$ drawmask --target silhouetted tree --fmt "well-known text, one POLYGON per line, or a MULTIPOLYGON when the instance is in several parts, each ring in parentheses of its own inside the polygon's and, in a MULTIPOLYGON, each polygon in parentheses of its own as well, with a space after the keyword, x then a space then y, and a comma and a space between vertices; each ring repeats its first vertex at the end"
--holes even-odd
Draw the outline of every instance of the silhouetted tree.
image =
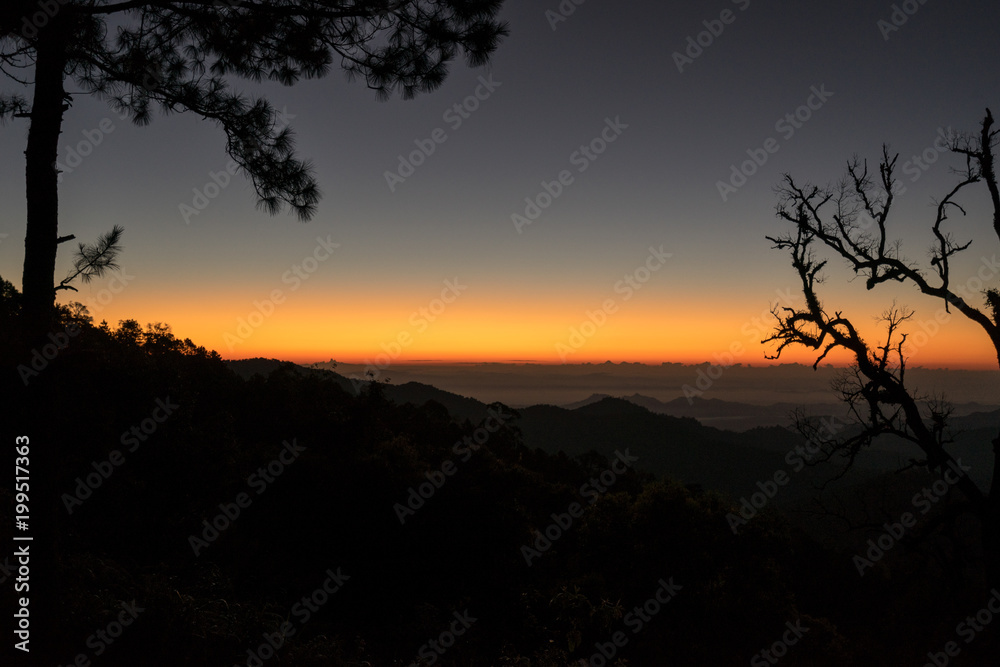
POLYGON ((445 80, 449 64, 461 49, 471 66, 484 64, 508 29, 495 19, 503 0, 276 0, 268 3, 255 0, 7 0, 0 9, 0 68, 12 83, 29 89, 31 99, 16 92, 0 92, 0 118, 29 118, 26 154, 27 223, 22 291, 24 315, 37 332, 50 323, 54 298, 54 270, 58 244, 73 237, 58 236, 58 201, 57 144, 63 117, 72 100, 64 81, 71 78, 84 94, 95 94, 140 126, 149 123, 155 105, 167 113, 191 111, 222 126, 227 136, 227 152, 253 182, 260 207, 273 214, 288 205, 304 220, 312 215, 320 195, 309 164, 295 157, 290 131, 276 122, 276 112, 265 99, 251 99, 229 87, 230 76, 256 81, 273 80, 286 85, 327 74, 336 59, 350 77, 362 77, 381 99, 399 91, 404 99, 435 88, 445 80))
POLYGON ((944 227, 952 212, 966 213, 955 198, 971 185, 984 184, 992 205, 994 231, 1000 239, 1000 198, 994 166, 994 148, 998 131, 993 129, 994 120, 988 108, 979 133, 951 139, 950 150, 966 159, 959 181, 936 205, 929 270, 902 256, 900 243, 889 240, 889 217, 897 190, 894 174, 897 158, 884 145, 877 177, 857 157, 848 163, 846 176, 835 188, 800 184, 787 174, 779 190, 778 216, 794 225, 794 232, 776 238, 768 237, 778 249, 788 250, 800 279, 805 300, 804 308, 776 307, 773 312, 778 321, 775 332, 763 342, 776 342, 775 360, 787 347, 799 345, 818 351, 814 369, 834 348, 849 351, 854 365, 837 387, 862 429, 849 437, 831 436, 805 420, 798 424, 808 437, 824 444, 827 457, 844 456, 850 467, 858 454, 881 434, 892 434, 914 444, 923 455, 914 462, 931 470, 953 469, 958 478, 957 485, 968 502, 964 506, 980 519, 983 530, 983 543, 992 584, 1000 583, 1000 490, 1000 436, 993 441, 994 463, 991 489, 982 489, 956 465, 947 447, 951 442, 946 423, 951 410, 940 400, 925 404, 905 382, 905 326, 913 311, 893 305, 881 316, 887 330, 883 344, 868 345, 852 322, 839 312, 825 309, 816 290, 826 261, 817 258, 813 246, 817 242, 845 261, 855 274, 865 278, 868 290, 889 281, 913 284, 925 295, 942 300, 949 313, 952 307, 980 326, 993 345, 1000 364, 1000 321, 994 307, 1000 296, 995 290, 985 291, 984 305, 992 308, 989 314, 965 299, 953 286, 950 260, 972 242, 958 242, 944 227))
POLYGON ((78 291, 69 284, 79 276, 85 283, 89 283, 93 278, 102 276, 109 271, 121 269, 116 260, 123 249, 120 242, 124 231, 121 226, 115 225, 111 231, 100 237, 97 242, 91 245, 80 243, 74 261, 74 271, 64 279, 53 290, 57 291, 62 289, 78 291))
POLYGON ((8 327, 10 323, 20 311, 21 294, 12 283, 0 277, 0 320, 8 327))

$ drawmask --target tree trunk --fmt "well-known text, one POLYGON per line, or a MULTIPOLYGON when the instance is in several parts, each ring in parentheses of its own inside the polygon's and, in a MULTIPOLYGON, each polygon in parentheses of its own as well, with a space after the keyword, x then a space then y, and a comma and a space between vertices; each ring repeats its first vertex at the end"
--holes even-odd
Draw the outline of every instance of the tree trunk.
MULTIPOLYGON (((39 345, 51 328, 54 314, 54 277, 58 240, 58 173, 55 166, 63 114, 67 107, 63 79, 66 62, 66 29, 62 14, 57 14, 49 24, 39 31, 36 41, 35 79, 26 150, 26 183, 27 215, 22 290, 23 336, 29 346, 39 345)), ((68 435, 52 422, 53 411, 58 409, 30 386, 24 396, 25 409, 19 416, 24 420, 22 432, 31 436, 31 482, 33 505, 30 527, 33 539, 30 543, 32 575, 31 581, 32 655, 39 661, 54 658, 60 615, 60 593, 57 586, 59 505, 54 477, 60 448, 69 442, 68 435)))
POLYGON ((992 441, 994 458, 993 474, 989 494, 985 501, 985 510, 982 514, 983 530, 983 549, 989 583, 995 587, 1000 587, 1000 435, 992 441))
POLYGON ((26 151, 26 172, 27 219, 25 243, 25 255, 22 282, 23 300, 22 304, 26 335, 31 340, 44 336, 51 326, 54 307, 54 277, 58 238, 58 173, 55 167, 63 114, 66 108, 63 76, 66 63, 65 41, 61 24, 57 17, 47 27, 39 32, 36 49, 35 82, 26 151))

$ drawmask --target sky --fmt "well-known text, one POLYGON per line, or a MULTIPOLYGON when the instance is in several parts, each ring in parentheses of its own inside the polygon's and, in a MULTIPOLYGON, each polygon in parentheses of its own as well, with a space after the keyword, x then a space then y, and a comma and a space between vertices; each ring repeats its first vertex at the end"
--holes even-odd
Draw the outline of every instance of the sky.
MULTIPOLYGON (((959 161, 934 147, 941 132, 977 130, 988 104, 1000 108, 996 4, 968 1, 807 3, 747 1, 633 3, 508 0, 501 15, 512 31, 485 69, 456 61, 444 86, 411 100, 377 101, 372 91, 334 70, 327 77, 286 87, 235 82, 238 88, 267 97, 296 132, 299 155, 311 160, 324 196, 312 221, 258 211, 248 180, 228 174, 223 130, 191 114, 155 118, 148 127, 134 127, 96 99, 78 95, 63 124, 60 232, 90 242, 117 223, 125 227, 121 274, 85 285, 67 298, 87 304, 96 321, 169 322, 175 334, 234 358, 265 356, 304 362, 400 363, 450 361, 763 363, 772 305, 802 303, 788 256, 765 239, 789 230, 775 215, 775 187, 784 173, 822 185, 838 180, 852 154, 877 161, 883 141, 899 152, 901 194, 891 228, 910 259, 926 262, 934 200, 951 188, 959 161), (756 155, 745 179, 732 180, 733 170, 756 155)), ((996 358, 984 334, 911 287, 884 285, 868 293, 835 259, 819 292, 829 310, 841 310, 875 338, 875 317, 895 300, 914 309, 912 365, 995 369, 996 358)), ((23 120, 0 127, 0 192, 7 203, 0 240, 0 275, 20 286, 24 233, 23 120)), ((962 198, 969 215, 953 221, 956 237, 975 241, 954 268, 953 281, 974 293, 996 283, 998 241, 991 231, 983 187, 962 198)), ((72 255, 63 247, 57 264, 57 281, 68 272, 72 255)), ((782 360, 812 361, 803 351, 782 360)))

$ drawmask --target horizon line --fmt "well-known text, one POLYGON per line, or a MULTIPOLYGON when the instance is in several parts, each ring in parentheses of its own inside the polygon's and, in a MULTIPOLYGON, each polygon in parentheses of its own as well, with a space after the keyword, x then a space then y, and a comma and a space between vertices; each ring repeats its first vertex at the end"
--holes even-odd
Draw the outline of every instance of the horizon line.
MULTIPOLYGON (((250 356, 237 358, 233 357, 222 357, 226 361, 244 361, 258 359, 289 361, 303 366, 328 364, 332 361, 339 366, 370 366, 384 370, 393 367, 420 366, 472 366, 507 365, 568 367, 577 366, 643 366, 647 367, 676 366, 688 367, 715 366, 726 368, 752 368, 756 369, 790 367, 799 367, 813 369, 813 364, 796 361, 784 361, 776 363, 750 363, 740 362, 729 364, 720 364, 709 361, 690 362, 674 361, 632 361, 626 360, 582 361, 566 362, 529 359, 478 360, 430 359, 401 360, 379 365, 374 363, 369 359, 359 361, 351 360, 340 360, 333 358, 317 361, 291 361, 291 359, 278 357, 250 356)), ((936 366, 908 365, 907 370, 954 371, 967 371, 984 372, 1000 370, 988 364, 976 365, 964 365, 936 366)), ((854 364, 848 364, 827 362, 817 366, 814 370, 826 368, 841 369, 851 368, 854 364)))

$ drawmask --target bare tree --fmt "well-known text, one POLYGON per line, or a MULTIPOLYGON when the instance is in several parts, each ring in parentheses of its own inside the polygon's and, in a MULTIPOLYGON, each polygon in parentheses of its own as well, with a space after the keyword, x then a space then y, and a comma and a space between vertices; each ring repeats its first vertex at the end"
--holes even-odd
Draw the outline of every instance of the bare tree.
POLYGON ((775 307, 776 329, 764 342, 776 344, 775 360, 790 346, 801 346, 817 351, 814 368, 834 349, 844 349, 852 356, 853 365, 837 387, 860 429, 847 436, 828 437, 803 420, 799 424, 805 435, 823 444, 827 457, 843 456, 849 469, 858 454, 881 434, 892 434, 912 443, 922 456, 914 462, 931 470, 953 470, 965 501, 959 506, 973 513, 981 522, 988 577, 993 584, 1000 583, 1000 435, 992 441, 994 460, 990 489, 980 488, 957 464, 948 450, 950 443, 947 426, 950 409, 942 402, 923 403, 906 384, 905 327, 914 312, 894 305, 883 313, 885 341, 873 346, 864 341, 855 325, 839 311, 826 311, 816 290, 827 262, 814 252, 818 246, 847 262, 856 275, 864 278, 868 290, 888 281, 912 284, 929 297, 942 300, 948 313, 953 308, 980 326, 995 348, 1000 366, 1000 294, 992 289, 985 291, 982 307, 969 302, 953 288, 951 258, 970 247, 971 241, 958 242, 946 227, 950 215, 967 213, 956 197, 972 186, 985 185, 992 205, 994 233, 1000 241, 1000 196, 993 164, 997 133, 991 112, 987 109, 979 132, 951 139, 950 150, 965 159, 956 185, 936 204, 929 264, 923 267, 903 256, 900 242, 889 238, 888 226, 897 184, 894 174, 898 157, 884 145, 877 175, 870 173, 867 163, 855 158, 848 163, 845 178, 832 188, 799 184, 787 173, 778 189, 777 216, 793 224, 792 233, 770 239, 776 248, 789 251, 805 297, 805 307, 775 307))

